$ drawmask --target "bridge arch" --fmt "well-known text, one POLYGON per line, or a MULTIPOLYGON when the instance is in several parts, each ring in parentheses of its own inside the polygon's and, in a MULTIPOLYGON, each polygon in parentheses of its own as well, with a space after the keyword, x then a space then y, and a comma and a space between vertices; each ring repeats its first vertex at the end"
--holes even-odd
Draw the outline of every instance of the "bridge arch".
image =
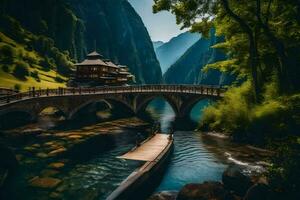
POLYGON ((116 98, 110 97, 105 98, 101 97, 100 98, 96 98, 86 101, 85 101, 74 108, 70 111, 68 115, 68 119, 71 120, 74 118, 77 113, 85 107, 94 103, 98 103, 101 102, 105 103, 108 107, 108 108, 112 109, 114 104, 117 103, 118 103, 125 107, 132 112, 133 112, 132 106, 128 104, 128 103, 116 98))
POLYGON ((197 104, 202 101, 206 99, 211 99, 210 97, 206 96, 195 96, 191 97, 185 101, 184 100, 180 108, 180 112, 183 118, 184 117, 188 117, 191 113, 193 109, 196 105, 197 104))
POLYGON ((37 117, 36 113, 26 109, 20 109, 16 108, 18 109, 11 109, 4 111, 0 113, 0 129, 6 129, 24 125, 29 122, 34 121, 38 118, 37 117))
POLYGON ((61 112, 64 117, 67 117, 67 113, 66 108, 63 107, 58 105, 54 105, 48 104, 50 105, 45 105, 38 108, 35 112, 35 116, 37 117, 41 115, 46 109, 52 108, 60 112, 61 112))
POLYGON ((166 101, 172 108, 176 116, 179 116, 180 112, 178 104, 178 100, 175 96, 159 94, 156 94, 152 95, 142 95, 137 97, 136 102, 136 113, 140 113, 144 111, 146 111, 145 110, 149 104, 151 102, 156 99, 162 99, 166 101))
POLYGON ((92 104, 95 103, 103 102, 104 103, 105 103, 111 110, 112 106, 109 102, 102 98, 98 99, 94 99, 86 101, 80 104, 70 111, 67 118, 70 120, 72 120, 76 115, 79 112, 84 108, 87 106, 92 104))

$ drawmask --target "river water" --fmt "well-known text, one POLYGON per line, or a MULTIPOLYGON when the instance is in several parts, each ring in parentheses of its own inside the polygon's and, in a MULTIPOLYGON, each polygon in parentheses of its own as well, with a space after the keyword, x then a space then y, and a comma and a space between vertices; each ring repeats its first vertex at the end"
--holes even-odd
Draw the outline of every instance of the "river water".
MULTIPOLYGON (((233 163, 240 165, 247 172, 255 172, 263 170, 262 164, 264 160, 268 155, 263 151, 258 151, 248 146, 233 144, 226 139, 221 137, 215 137, 195 131, 192 126, 188 131, 175 131, 174 138, 175 142, 174 151, 163 178, 156 191, 174 190, 178 190, 184 185, 188 183, 198 183, 209 180, 221 180, 222 173, 227 166, 233 163)), ((49 197, 61 199, 104 199, 132 172, 138 167, 142 165, 142 162, 128 161, 115 158, 131 149, 134 145, 136 132, 141 132, 146 137, 146 131, 142 130, 127 130, 113 137, 113 147, 95 155, 92 157, 83 161, 75 162, 70 165, 60 173, 54 176, 63 181, 58 187, 51 191, 23 188, 23 192, 21 192, 23 199, 48 199, 49 197)), ((161 100, 154 100, 147 108, 153 119, 159 122, 163 132, 167 132, 175 119, 174 113, 170 105, 161 100)), ((201 110, 210 103, 208 100, 203 100, 195 106, 191 113, 191 119, 198 122, 201 117, 201 110)))

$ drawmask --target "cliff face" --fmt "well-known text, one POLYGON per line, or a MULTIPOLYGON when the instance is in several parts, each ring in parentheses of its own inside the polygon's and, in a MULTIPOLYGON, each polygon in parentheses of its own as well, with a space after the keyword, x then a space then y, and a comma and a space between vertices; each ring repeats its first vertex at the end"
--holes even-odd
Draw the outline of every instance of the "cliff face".
POLYGON ((222 38, 214 36, 213 33, 211 38, 207 39, 202 38, 195 43, 192 47, 188 49, 182 57, 174 64, 170 67, 164 75, 164 79, 166 83, 179 84, 197 84, 218 85, 222 85, 227 84, 232 80, 229 76, 222 73, 216 70, 209 70, 206 72, 202 71, 203 67, 208 64, 227 59, 223 53, 217 50, 210 47, 216 44, 222 40, 222 38))
POLYGON ((155 55, 151 40, 145 27, 141 19, 131 6, 126 0, 42 0, 3 0, 0 2, 1 14, 10 16, 17 20, 26 29, 36 35, 42 35, 52 39, 55 45, 62 52, 66 51, 75 61, 79 61, 83 59, 88 52, 94 50, 96 45, 97 50, 106 57, 116 62, 129 66, 131 71, 136 77, 137 83, 160 83, 162 77, 160 67, 155 55))

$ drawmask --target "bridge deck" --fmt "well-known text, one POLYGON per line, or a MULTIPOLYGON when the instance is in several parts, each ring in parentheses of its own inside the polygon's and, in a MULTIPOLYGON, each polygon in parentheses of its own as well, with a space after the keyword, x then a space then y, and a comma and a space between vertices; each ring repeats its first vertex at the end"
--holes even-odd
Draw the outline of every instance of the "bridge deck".
POLYGON ((140 146, 133 150, 117 158, 119 158, 132 160, 147 161, 155 161, 156 159, 164 149, 168 146, 170 139, 169 140, 169 135, 165 134, 157 134, 140 146))

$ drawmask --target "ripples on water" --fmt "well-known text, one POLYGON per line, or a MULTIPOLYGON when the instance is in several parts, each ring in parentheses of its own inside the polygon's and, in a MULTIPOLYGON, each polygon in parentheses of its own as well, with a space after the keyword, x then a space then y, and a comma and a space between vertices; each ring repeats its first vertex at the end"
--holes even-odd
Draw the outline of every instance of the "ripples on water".
POLYGON ((219 180, 223 171, 225 167, 224 163, 221 162, 215 158, 213 154, 203 147, 201 139, 199 135, 192 132, 176 132, 175 137, 175 141, 174 152, 167 171, 162 182, 158 188, 157 191, 170 190, 178 190, 184 185, 188 183, 194 183, 201 182, 207 180, 219 180))
POLYGON ((93 199, 97 196, 97 199, 104 199, 135 169, 139 167, 143 163, 136 161, 129 161, 116 158, 120 155, 130 150, 134 146, 132 141, 132 134, 124 133, 120 135, 119 134, 120 138, 116 138, 115 148, 111 150, 105 152, 88 161, 88 162, 78 164, 71 169, 65 176, 63 180, 63 185, 58 189, 66 189, 64 192, 64 197, 68 199, 83 199, 87 195, 93 199))

